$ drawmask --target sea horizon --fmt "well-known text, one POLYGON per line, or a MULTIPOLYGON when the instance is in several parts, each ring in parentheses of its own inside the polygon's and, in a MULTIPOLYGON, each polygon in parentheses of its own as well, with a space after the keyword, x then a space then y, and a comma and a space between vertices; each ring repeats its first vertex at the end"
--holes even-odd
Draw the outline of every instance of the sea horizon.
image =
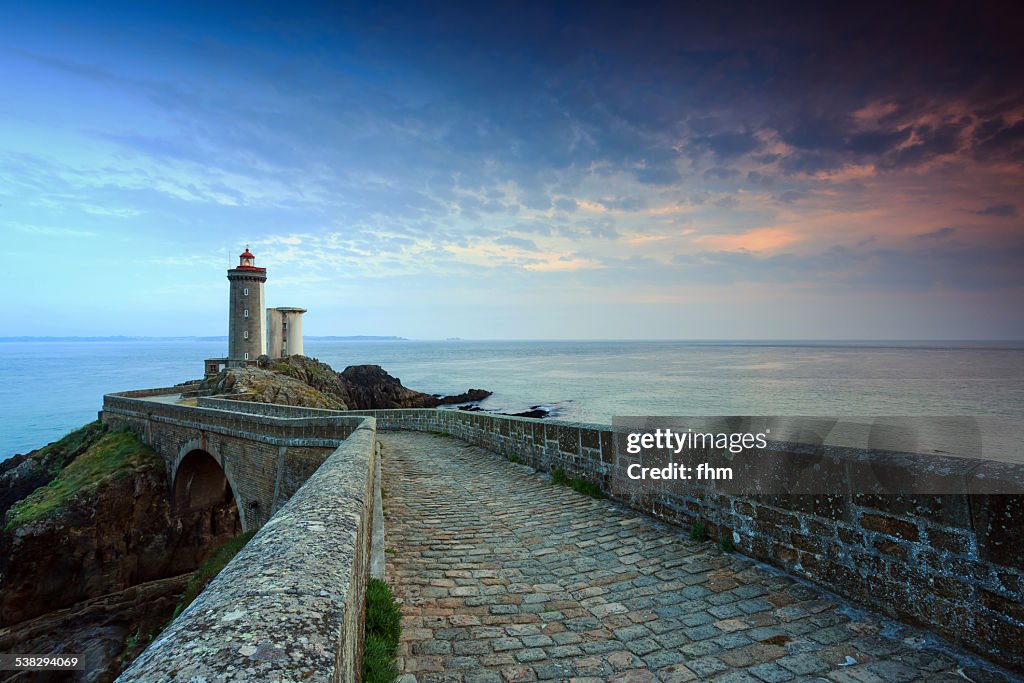
MULTIPOLYGON (((306 336, 305 354, 327 363, 339 372, 349 365, 377 364, 412 390, 451 396, 475 387, 495 392, 479 406, 491 412, 516 413, 541 405, 553 420, 608 424, 618 415, 834 415, 838 417, 894 415, 1007 417, 1024 420, 1024 345, 1002 340, 488 340, 343 339, 306 336)), ((4 340, 6 382, 0 384, 0 406, 9 418, 0 427, 0 459, 36 449, 95 418, 105 393, 171 385, 202 377, 202 359, 225 355, 226 344, 222 338, 121 338, 4 340)))
MULTIPOLYGON (((706 344, 769 345, 775 344, 798 345, 825 345, 882 344, 904 345, 917 344, 924 346, 957 344, 966 346, 1001 344, 1013 346, 1024 346, 1024 339, 1010 338, 871 338, 770 338, 714 338, 666 338, 568 337, 491 338, 477 337, 406 337, 398 335, 313 335, 303 334, 304 340, 451 342, 465 341, 478 342, 622 342, 660 342, 706 344)), ((0 336, 0 343, 13 342, 112 341, 227 341, 228 335, 115 335, 101 336, 79 335, 43 335, 39 336, 0 336)))

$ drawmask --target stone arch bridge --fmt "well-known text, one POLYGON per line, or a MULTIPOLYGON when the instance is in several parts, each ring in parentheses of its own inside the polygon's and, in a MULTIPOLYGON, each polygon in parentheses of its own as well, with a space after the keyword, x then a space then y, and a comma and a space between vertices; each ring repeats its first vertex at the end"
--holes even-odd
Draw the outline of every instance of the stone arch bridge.
POLYGON ((236 410, 242 403, 220 400, 217 408, 179 405, 180 389, 158 389, 122 393, 106 396, 101 421, 114 428, 128 428, 165 460, 175 508, 196 509, 223 502, 226 495, 233 497, 237 506, 243 530, 248 531, 261 528, 345 439, 365 421, 364 417, 348 417, 329 410, 315 417, 305 410, 300 417, 286 416, 288 406, 268 407, 265 414, 256 415, 236 410), (275 407, 283 415, 273 415, 275 407))

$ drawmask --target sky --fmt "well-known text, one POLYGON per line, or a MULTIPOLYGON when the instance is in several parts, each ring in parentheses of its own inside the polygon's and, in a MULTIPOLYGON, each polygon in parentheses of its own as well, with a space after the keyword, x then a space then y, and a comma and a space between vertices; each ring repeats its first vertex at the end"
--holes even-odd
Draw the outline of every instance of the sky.
POLYGON ((0 335, 226 335, 228 284, 224 274, 247 245, 268 270, 267 305, 306 307, 306 335, 398 335, 411 338, 874 339, 1024 339, 1024 50, 1022 12, 1011 3, 582 3, 226 3, 223 8, 184 3, 39 3, 7 4, 0 32, 0 278, 9 313, 0 335))

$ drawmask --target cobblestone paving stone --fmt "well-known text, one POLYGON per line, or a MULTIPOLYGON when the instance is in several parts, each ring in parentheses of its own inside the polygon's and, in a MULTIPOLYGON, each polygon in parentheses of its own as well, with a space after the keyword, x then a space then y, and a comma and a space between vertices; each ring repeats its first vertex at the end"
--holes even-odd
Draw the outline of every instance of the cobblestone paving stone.
POLYGON ((418 433, 382 433, 388 575, 403 603, 404 627, 399 652, 400 683, 508 683, 539 680, 680 682, 702 680, 735 683, 778 683, 798 680, 848 683, 1003 681, 1015 680, 975 662, 958 663, 949 649, 918 631, 902 629, 740 555, 720 552, 713 543, 692 541, 679 530, 613 504, 588 498, 485 450, 452 438, 418 433))

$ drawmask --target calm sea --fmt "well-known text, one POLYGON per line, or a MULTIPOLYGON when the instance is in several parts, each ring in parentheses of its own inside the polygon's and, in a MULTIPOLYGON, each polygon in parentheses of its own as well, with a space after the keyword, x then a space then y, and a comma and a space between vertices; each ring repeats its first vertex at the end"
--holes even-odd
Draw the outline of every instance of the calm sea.
MULTIPOLYGON (((1024 345, 998 344, 831 343, 526 341, 386 341, 370 342, 307 340, 305 351, 340 370, 350 364, 378 363, 412 389, 445 395, 476 387, 495 391, 483 407, 504 412, 517 412, 538 404, 550 408, 557 419, 610 424, 614 415, 989 415, 1024 419, 1024 345)), ((142 341, 0 342, 0 458, 36 448, 95 418, 105 392, 169 385, 201 376, 203 359, 225 354, 224 341, 142 341)))

